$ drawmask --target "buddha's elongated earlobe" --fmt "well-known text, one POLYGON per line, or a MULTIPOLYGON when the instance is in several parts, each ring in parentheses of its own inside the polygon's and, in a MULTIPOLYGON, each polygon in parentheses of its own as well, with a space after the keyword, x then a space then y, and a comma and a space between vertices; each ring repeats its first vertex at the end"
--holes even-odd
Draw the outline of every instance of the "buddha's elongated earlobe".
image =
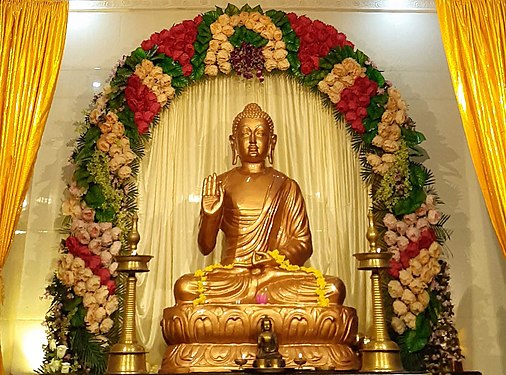
POLYGON ((273 155, 277 140, 277 135, 275 134, 273 134, 271 138, 269 147, 268 154, 267 153, 268 160, 271 165, 273 164, 273 155))
POLYGON ((237 152, 235 141, 235 137, 232 135, 230 135, 229 138, 230 145, 232 150, 232 165, 236 165, 237 164, 238 156, 239 156, 237 152))

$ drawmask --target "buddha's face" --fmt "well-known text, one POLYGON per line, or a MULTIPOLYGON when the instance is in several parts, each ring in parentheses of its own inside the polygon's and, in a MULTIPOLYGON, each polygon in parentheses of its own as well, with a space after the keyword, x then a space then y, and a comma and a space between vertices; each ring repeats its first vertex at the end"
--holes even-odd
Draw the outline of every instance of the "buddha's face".
POLYGON ((270 320, 267 319, 262 321, 262 327, 264 331, 270 331, 272 326, 271 327, 271 323, 270 320))
POLYGON ((266 120, 262 118, 245 118, 240 120, 235 133, 233 136, 237 154, 242 162, 246 162, 255 163, 264 161, 273 146, 273 136, 270 132, 269 126, 266 120))

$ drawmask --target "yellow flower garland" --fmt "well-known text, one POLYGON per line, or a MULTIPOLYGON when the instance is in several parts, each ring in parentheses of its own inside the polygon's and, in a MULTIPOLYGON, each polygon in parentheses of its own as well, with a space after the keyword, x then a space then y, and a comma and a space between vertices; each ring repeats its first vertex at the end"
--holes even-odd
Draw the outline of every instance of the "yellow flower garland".
MULTIPOLYGON (((268 253, 278 264, 280 268, 289 271, 301 271, 313 274, 316 280, 316 288, 315 292, 318 297, 317 300, 317 305, 323 307, 329 306, 329 300, 325 295, 325 291, 327 284, 323 275, 321 272, 313 267, 300 266, 291 264, 290 261, 276 249, 272 251, 268 251, 268 253)), ((205 283, 207 280, 207 274, 216 269, 232 269, 235 265, 234 263, 227 265, 222 265, 217 263, 195 271, 194 276, 198 278, 197 285, 197 291, 200 295, 192 301, 194 306, 204 304, 207 298, 205 294, 205 283)))

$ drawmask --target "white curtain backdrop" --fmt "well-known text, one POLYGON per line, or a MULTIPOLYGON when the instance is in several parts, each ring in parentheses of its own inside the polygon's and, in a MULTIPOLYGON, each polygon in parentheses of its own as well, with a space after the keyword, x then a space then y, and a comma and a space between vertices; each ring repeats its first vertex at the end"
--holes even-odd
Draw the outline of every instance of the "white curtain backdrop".
POLYGON ((231 168, 231 152, 228 141, 233 119, 249 102, 257 102, 273 119, 278 140, 274 156, 274 167, 296 180, 300 186, 306 201, 313 241, 314 254, 309 262, 326 274, 339 276, 347 287, 346 305, 355 307, 359 315, 361 330, 368 326, 369 283, 367 274, 356 269, 357 265, 351 254, 368 250, 366 238, 368 197, 366 188, 360 178, 358 158, 353 151, 343 123, 336 123, 329 108, 324 107, 319 96, 291 79, 278 75, 271 75, 262 83, 255 79, 247 81, 236 77, 222 77, 203 81, 187 90, 171 104, 169 109, 162 111, 159 125, 153 132, 153 140, 142 163, 139 181, 139 211, 140 253, 153 255, 149 273, 139 276, 137 310, 139 338, 149 352, 148 361, 152 364, 160 364, 166 346, 162 338, 159 324, 163 309, 174 304, 172 289, 174 283, 181 275, 220 261, 220 248, 206 258, 199 253, 196 242, 200 205, 200 191, 203 178, 214 172, 221 173, 231 168))

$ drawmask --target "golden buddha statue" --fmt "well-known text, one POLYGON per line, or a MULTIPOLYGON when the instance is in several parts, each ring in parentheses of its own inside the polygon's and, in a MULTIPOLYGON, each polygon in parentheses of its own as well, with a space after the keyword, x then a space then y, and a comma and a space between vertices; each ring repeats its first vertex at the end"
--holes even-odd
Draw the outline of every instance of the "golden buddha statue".
POLYGON ((250 103, 234 118, 232 133, 229 138, 233 154, 233 165, 240 159, 240 165, 218 176, 214 174, 204 179, 202 190, 201 218, 197 244, 202 254, 208 255, 215 249, 219 230, 224 232, 224 245, 221 257, 221 266, 181 277, 174 286, 176 306, 165 309, 161 326, 168 347, 162 364, 161 373, 230 369, 234 367, 233 361, 242 355, 255 356, 256 328, 263 316, 269 315, 279 329, 280 351, 290 364, 295 356, 303 351, 311 366, 329 365, 344 370, 357 368, 357 358, 349 346, 354 343, 357 327, 357 317, 354 309, 342 306, 345 296, 345 286, 338 277, 321 276, 319 282, 313 273, 302 267, 312 254, 311 234, 303 196, 297 183, 276 169, 266 166, 266 158, 271 164, 277 139, 272 119, 256 103, 250 103), (325 307, 317 306, 322 297, 326 302, 325 307), (266 297, 265 301, 258 303, 258 295, 266 297), (213 350, 209 352, 209 345, 213 343, 213 350), (275 249, 279 258, 272 256, 275 249))

